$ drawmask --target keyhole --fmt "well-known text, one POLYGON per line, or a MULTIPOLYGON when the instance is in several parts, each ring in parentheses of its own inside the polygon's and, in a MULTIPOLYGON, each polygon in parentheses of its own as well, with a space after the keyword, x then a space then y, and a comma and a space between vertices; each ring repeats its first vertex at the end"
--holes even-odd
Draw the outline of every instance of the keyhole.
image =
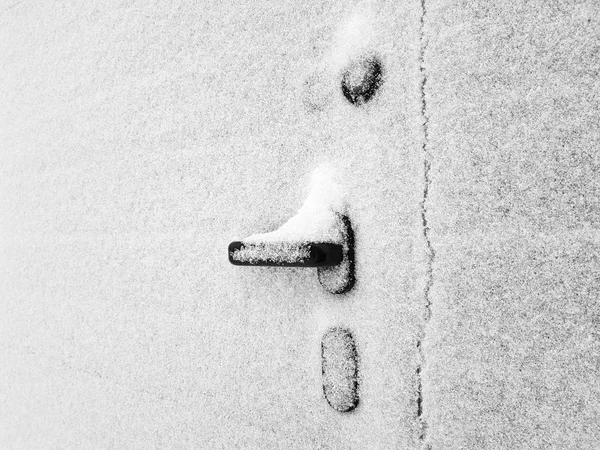
POLYGON ((349 102, 356 106, 359 106, 369 101, 374 95, 382 82, 382 67, 380 61, 374 56, 363 57, 351 63, 344 72, 342 77, 341 86, 343 94, 349 102))

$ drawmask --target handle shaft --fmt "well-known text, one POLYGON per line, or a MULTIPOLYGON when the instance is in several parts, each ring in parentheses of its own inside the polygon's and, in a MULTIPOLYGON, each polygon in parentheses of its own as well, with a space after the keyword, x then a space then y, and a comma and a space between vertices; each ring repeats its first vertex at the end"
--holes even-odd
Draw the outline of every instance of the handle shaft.
POLYGON ((339 265, 343 258, 343 250, 341 244, 327 243, 314 243, 308 242, 298 243, 278 242, 248 243, 236 241, 229 244, 228 251, 230 263, 234 265, 247 266, 273 266, 296 267, 326 267, 339 265))

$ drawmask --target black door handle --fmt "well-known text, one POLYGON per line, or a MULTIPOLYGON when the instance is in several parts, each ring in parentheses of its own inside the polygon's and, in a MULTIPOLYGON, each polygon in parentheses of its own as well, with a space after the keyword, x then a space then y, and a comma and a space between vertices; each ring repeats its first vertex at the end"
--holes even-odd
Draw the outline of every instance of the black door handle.
POLYGON ((352 288, 355 282, 354 241, 354 235, 350 220, 347 216, 337 213, 333 213, 334 220, 333 227, 338 229, 335 235, 339 236, 334 242, 280 241, 268 239, 260 240, 253 239, 231 242, 228 247, 228 257, 231 264, 238 266, 268 266, 317 268, 319 282, 330 293, 339 294, 347 292, 352 288))
POLYGON ((319 282, 330 293, 338 294, 348 292, 355 284, 354 235, 349 217, 343 211, 347 209, 343 189, 334 180, 334 170, 326 165, 314 170, 311 182, 311 188, 307 198, 297 214, 275 231, 257 234, 230 243, 228 247, 228 258, 230 263, 237 266, 268 266, 317 268, 319 282))
POLYGON ((236 241, 229 244, 229 260, 233 265, 248 266, 274 266, 297 267, 329 267, 339 265, 343 259, 343 248, 341 244, 303 242, 293 243, 281 242, 247 243, 236 241))

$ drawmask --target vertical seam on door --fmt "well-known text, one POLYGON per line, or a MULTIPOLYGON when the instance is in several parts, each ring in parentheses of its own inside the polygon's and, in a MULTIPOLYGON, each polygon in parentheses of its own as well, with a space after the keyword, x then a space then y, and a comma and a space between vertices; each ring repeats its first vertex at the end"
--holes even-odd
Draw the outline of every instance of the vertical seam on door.
POLYGON ((427 12, 425 0, 421 0, 421 11, 419 37, 420 41, 419 67, 421 79, 420 84, 420 92, 423 140, 422 148, 423 160, 423 175, 424 179, 422 199, 420 205, 422 224, 422 231, 426 249, 426 266, 425 283, 423 295, 424 310, 423 315, 423 324, 417 341, 418 355, 418 365, 416 370, 417 380, 417 417, 419 429, 419 439, 422 448, 427 449, 432 448, 427 442, 427 425, 423 409, 423 393, 422 372, 426 359, 422 344, 425 337, 426 328, 431 316, 431 301, 430 294, 433 283, 433 265, 435 254, 430 238, 430 230, 427 213, 428 199, 431 182, 431 154, 429 148, 429 121, 426 98, 427 78, 425 63, 425 54, 427 47, 427 42, 425 36, 425 20, 427 12))

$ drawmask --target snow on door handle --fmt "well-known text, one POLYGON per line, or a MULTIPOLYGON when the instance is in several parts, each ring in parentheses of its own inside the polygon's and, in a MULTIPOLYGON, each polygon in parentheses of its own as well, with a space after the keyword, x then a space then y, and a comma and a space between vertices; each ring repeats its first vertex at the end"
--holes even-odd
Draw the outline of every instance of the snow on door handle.
POLYGON ((343 259, 343 245, 332 243, 289 243, 285 242, 245 243, 238 240, 229 244, 229 262, 234 265, 267 266, 306 267, 326 267, 335 266, 341 263, 343 259))
POLYGON ((268 266, 317 268, 318 278, 324 289, 333 294, 339 294, 347 292, 352 288, 355 282, 354 241, 354 235, 349 218, 340 214, 335 214, 335 225, 337 238, 328 242, 311 242, 302 240, 294 241, 277 239, 273 238, 279 230, 262 235, 256 235, 241 241, 230 242, 228 249, 229 263, 238 266, 268 266))
POLYGON ((343 192, 339 185, 333 181, 333 173, 326 168, 319 168, 313 174, 310 193, 298 213, 276 230, 272 232, 257 234, 229 243, 228 256, 230 264, 241 266, 317 267, 319 283, 329 292, 335 294, 345 293, 353 287, 355 281, 354 242, 354 235, 350 219, 345 212, 347 208, 343 198, 343 192))

